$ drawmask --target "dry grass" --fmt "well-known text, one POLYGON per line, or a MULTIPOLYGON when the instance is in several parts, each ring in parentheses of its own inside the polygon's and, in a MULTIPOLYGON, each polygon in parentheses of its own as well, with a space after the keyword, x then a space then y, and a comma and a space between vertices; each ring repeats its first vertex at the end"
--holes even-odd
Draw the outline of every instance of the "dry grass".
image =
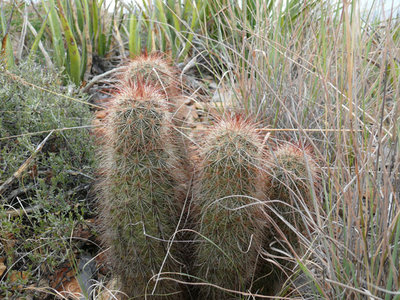
MULTIPOLYGON (((273 137, 268 140, 272 149, 280 140, 290 140, 302 145, 311 145, 318 161, 322 180, 320 190, 311 190, 315 205, 309 212, 304 213, 304 219, 314 230, 310 236, 301 238, 305 254, 300 257, 289 251, 288 258, 295 261, 299 270, 309 279, 315 297, 330 299, 364 299, 367 295, 373 299, 399 299, 399 239, 400 235, 398 182, 400 157, 398 151, 399 84, 400 64, 399 19, 390 17, 384 21, 374 20, 370 14, 361 12, 358 0, 350 4, 344 1, 334 5, 327 1, 313 1, 303 4, 298 1, 289 1, 293 9, 278 11, 277 6, 269 7, 267 1, 244 1, 249 7, 240 9, 227 3, 215 8, 216 15, 214 36, 199 37, 204 47, 220 68, 219 84, 233 90, 239 107, 256 117, 262 124, 272 128, 273 137), (276 127, 288 129, 273 132, 276 127), (306 217, 317 214, 315 219, 306 217)), ((282 289, 281 295, 291 296, 287 289, 282 289)), ((307 297, 299 287, 296 292, 303 297, 307 297)))

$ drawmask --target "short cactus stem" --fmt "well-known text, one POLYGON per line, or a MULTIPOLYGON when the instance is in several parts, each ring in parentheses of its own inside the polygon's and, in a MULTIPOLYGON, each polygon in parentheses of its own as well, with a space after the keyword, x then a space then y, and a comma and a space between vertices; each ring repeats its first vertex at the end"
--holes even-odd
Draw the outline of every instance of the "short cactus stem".
POLYGON ((270 213, 270 217, 274 220, 288 241, 295 247, 298 243, 298 234, 291 229, 285 222, 289 223, 298 231, 304 234, 305 225, 304 218, 310 215, 305 212, 310 212, 314 210, 312 187, 317 185, 319 180, 317 165, 312 152, 309 147, 302 148, 299 146, 289 142, 284 142, 268 155, 265 163, 266 177, 266 193, 271 202, 271 206, 282 218, 275 213, 270 213))
MULTIPOLYGON (((201 242, 197 243, 196 258, 194 265, 195 276, 209 283, 228 289, 245 292, 254 272, 258 252, 263 240, 263 230, 265 217, 259 188, 261 188, 260 173, 262 158, 262 144, 254 124, 240 116, 223 118, 204 135, 199 151, 199 159, 193 191, 194 197, 193 201, 198 213, 196 230, 199 234, 201 242)), ((201 299, 227 299, 228 294, 220 289, 204 286, 200 290, 201 299)), ((234 298, 239 296, 234 294, 234 298)))
POLYGON ((178 88, 177 71, 165 57, 165 55, 158 53, 152 53, 150 54, 143 54, 130 60, 126 64, 126 68, 120 77, 121 83, 126 83, 130 81, 140 81, 144 84, 153 86, 158 88, 159 92, 164 94, 170 97, 176 95, 179 90, 178 88))
POLYGON ((264 248, 275 257, 276 263, 272 264, 261 259, 256 277, 261 279, 254 285, 259 292, 274 296, 276 291, 280 290, 283 284, 290 275, 294 265, 290 257, 301 256, 302 251, 301 247, 300 236, 305 235, 311 229, 306 226, 306 220, 314 210, 311 188, 312 183, 317 186, 318 180, 317 164, 309 147, 302 147, 289 142, 283 142, 276 149, 272 149, 264 158, 263 169, 264 185, 264 192, 267 198, 265 209, 268 216, 268 222, 264 232, 264 248))
MULTIPOLYGON (((178 160, 174 155, 174 145, 171 140, 171 118, 165 96, 157 91, 153 86, 147 85, 139 81, 123 87, 115 97, 105 117, 105 130, 104 137, 107 142, 101 143, 99 163, 103 178, 98 184, 103 242, 110 250, 108 255, 113 273, 117 276, 121 283, 123 292, 129 296, 144 299, 145 294, 150 296, 155 285, 154 275, 160 272, 180 272, 180 266, 167 255, 168 243, 176 228, 182 206, 182 200, 177 198, 177 188, 182 184, 176 180, 184 175, 179 175, 178 160)), ((175 294, 161 299, 179 299, 180 287, 174 281, 162 280, 157 283, 155 294, 175 294)), ((172 246, 171 253, 175 259, 179 257, 172 246)))

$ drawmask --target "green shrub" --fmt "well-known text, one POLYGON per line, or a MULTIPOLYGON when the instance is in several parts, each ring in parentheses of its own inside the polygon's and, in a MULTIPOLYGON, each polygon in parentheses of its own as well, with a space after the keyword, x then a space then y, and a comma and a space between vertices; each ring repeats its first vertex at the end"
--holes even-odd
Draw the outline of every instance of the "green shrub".
POLYGON ((25 271, 27 275, 25 284, 37 284, 39 278, 45 277, 70 257, 74 240, 70 238, 76 225, 82 222, 87 209, 85 205, 92 176, 93 151, 88 130, 84 128, 62 130, 66 128, 86 126, 90 120, 90 111, 88 106, 80 102, 85 100, 85 96, 74 93, 72 88, 62 86, 62 78, 55 72, 29 64, 23 64, 16 69, 10 71, 0 70, 0 124, 0 185, 4 184, 35 150, 52 129, 56 129, 19 178, 11 183, 0 195, 0 236, 3 247, 0 248, 0 257, 7 257, 7 270, 0 284, 0 295, 7 297, 27 293, 20 289, 12 289, 13 283, 10 274, 15 271, 25 271), (62 97, 66 95, 79 101, 62 97), (27 82, 39 87, 35 88, 27 82), (16 76, 10 76, 11 71, 16 76))

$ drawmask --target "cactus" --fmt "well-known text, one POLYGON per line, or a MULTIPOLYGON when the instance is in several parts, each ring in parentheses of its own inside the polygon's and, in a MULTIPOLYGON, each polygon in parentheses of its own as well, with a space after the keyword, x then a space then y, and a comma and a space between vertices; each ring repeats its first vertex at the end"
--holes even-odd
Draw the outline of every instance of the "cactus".
MULTIPOLYGON (((187 138, 181 135, 183 131, 184 135, 188 133, 186 129, 182 127, 186 125, 185 118, 182 107, 183 105, 184 98, 181 93, 183 89, 181 82, 177 78, 177 69, 171 65, 171 62, 161 53, 154 52, 149 55, 145 53, 129 61, 126 65, 124 72, 120 78, 122 85, 130 84, 128 82, 135 82, 139 80, 146 85, 151 85, 158 89, 158 92, 163 93, 170 102, 169 109, 172 115, 172 122, 176 127, 173 133, 175 136, 172 140, 176 142, 176 149, 182 153, 178 155, 184 159, 188 158, 188 153, 186 152, 187 144, 187 138)), ((187 161, 183 164, 187 170, 191 170, 190 163, 187 161)))
MULTIPOLYGON (((312 201, 310 176, 311 174, 313 184, 317 186, 318 180, 318 172, 317 165, 312 152, 309 147, 302 148, 292 143, 286 142, 279 146, 266 157, 264 172, 266 178, 265 193, 270 200, 267 211, 270 218, 270 222, 265 234, 265 246, 268 251, 270 244, 274 244, 274 248, 280 249, 284 252, 290 252, 295 251, 299 256, 304 251, 301 249, 300 234, 306 235, 309 228, 304 220, 309 216, 306 212, 313 211, 314 207, 312 201)), ((267 275, 268 271, 271 275, 264 280, 264 285, 263 289, 266 291, 278 288, 290 275, 294 266, 289 259, 278 259, 279 267, 273 267, 273 270, 266 271, 266 266, 261 266, 260 271, 267 275), (271 282, 275 283, 271 287, 271 282)), ((261 278, 263 274, 258 274, 261 278)))
MULTIPOLYGON (((265 206, 268 217, 268 222, 264 232, 264 248, 275 255, 281 256, 283 252, 289 252, 294 251, 301 256, 302 250, 300 246, 299 233, 304 235, 307 228, 302 215, 306 209, 311 210, 313 207, 310 189, 309 171, 311 175, 314 183, 317 186, 318 180, 317 164, 309 147, 302 148, 292 143, 287 142, 282 144, 269 154, 265 158, 263 170, 264 184, 264 192, 269 200, 265 206), (270 247, 273 243, 273 248, 278 249, 282 252, 275 253, 270 247)), ((273 295, 281 289, 282 285, 291 273, 294 266, 289 259, 285 258, 279 259, 275 257, 276 263, 272 264, 261 259, 257 269, 256 276, 259 280, 254 284, 254 288, 264 294, 273 295)))
MULTIPOLYGON (((198 213, 198 222, 195 229, 200 235, 201 242, 197 243, 196 256, 194 264, 194 275, 206 282, 231 290, 245 291, 253 274, 259 249, 262 243, 264 222, 263 207, 257 200, 260 196, 260 169, 262 157, 262 145, 254 125, 243 117, 239 115, 231 117, 226 117, 221 120, 205 134, 199 152, 199 160, 196 177, 193 189, 193 201, 198 213)), ((220 289, 206 286, 198 290, 202 299, 227 299, 228 295, 220 289)))
MULTIPOLYGON (((266 193, 269 199, 273 200, 273 207, 285 220, 298 229, 304 229, 304 223, 301 217, 301 212, 304 212, 306 208, 313 208, 310 187, 310 183, 308 170, 309 170, 314 184, 317 184, 318 178, 317 166, 310 148, 306 147, 302 150, 298 145, 287 142, 281 145, 267 157, 266 162, 266 193)), ((295 245, 296 243, 296 235, 277 215, 272 213, 271 216, 276 222, 287 238, 295 245)))
MULTIPOLYGON (((155 283, 151 279, 153 275, 158 273, 167 254, 168 240, 174 232, 182 207, 182 179, 187 175, 181 174, 179 158, 174 155, 176 146, 172 140, 171 118, 165 96, 154 87, 139 80, 123 87, 115 97, 105 116, 105 139, 108 143, 101 143, 99 165, 104 178, 98 183, 103 242, 110 248, 109 257, 112 269, 119 279, 125 294, 143 299, 145 293, 151 294, 155 283)), ((157 283, 155 294, 176 293, 169 299, 180 299, 181 288, 172 281, 163 280, 157 283)), ((166 261, 163 272, 180 272, 180 267, 170 256, 166 261)), ((173 253, 175 255, 179 258, 179 254, 173 253)))
POLYGON ((126 68, 120 79, 122 82, 137 81, 139 77, 146 85, 151 85, 159 88, 160 91, 169 97, 176 95, 178 88, 177 72, 175 68, 171 66, 170 62, 160 53, 152 53, 151 55, 143 54, 131 60, 126 64, 126 68))

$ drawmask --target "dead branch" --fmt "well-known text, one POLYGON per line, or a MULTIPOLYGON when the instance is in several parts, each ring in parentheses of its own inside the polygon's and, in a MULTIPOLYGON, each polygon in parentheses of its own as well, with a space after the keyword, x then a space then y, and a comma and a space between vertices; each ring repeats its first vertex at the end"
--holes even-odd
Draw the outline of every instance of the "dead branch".
POLYGON ((10 186, 13 181, 21 177, 21 176, 30 164, 36 155, 40 152, 47 141, 52 134, 53 134, 54 130, 52 130, 46 137, 37 147, 35 150, 27 160, 19 167, 17 171, 0 186, 0 195, 10 186))

